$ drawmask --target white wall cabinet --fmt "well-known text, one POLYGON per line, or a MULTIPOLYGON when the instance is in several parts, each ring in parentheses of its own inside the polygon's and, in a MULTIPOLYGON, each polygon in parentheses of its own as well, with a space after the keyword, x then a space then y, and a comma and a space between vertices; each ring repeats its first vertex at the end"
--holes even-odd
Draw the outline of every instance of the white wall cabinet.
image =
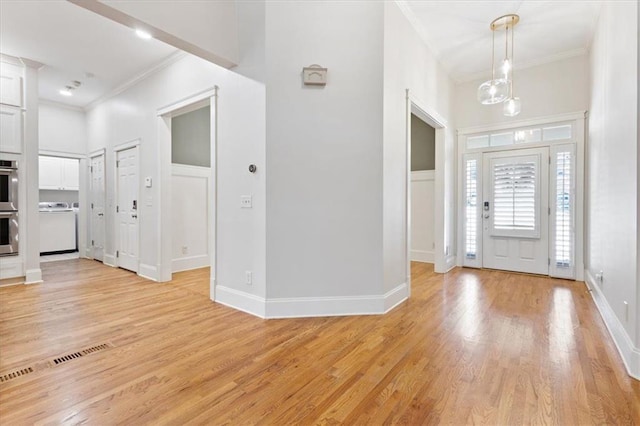
POLYGON ((22 107, 22 78, 15 75, 0 75, 0 103, 2 104, 22 107))
POLYGON ((39 156, 39 188, 46 190, 79 190, 79 163, 77 159, 64 158, 44 156, 39 156))
POLYGON ((20 108, 6 105, 0 105, 0 152, 17 153, 22 153, 22 112, 20 108))

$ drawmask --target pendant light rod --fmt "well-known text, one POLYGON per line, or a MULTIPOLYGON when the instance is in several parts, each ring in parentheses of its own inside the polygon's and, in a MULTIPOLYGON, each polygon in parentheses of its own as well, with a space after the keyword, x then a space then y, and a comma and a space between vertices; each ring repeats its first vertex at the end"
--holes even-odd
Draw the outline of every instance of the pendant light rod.
POLYGON ((496 32, 492 31, 492 51, 491 62, 492 76, 491 81, 495 80, 495 33, 496 32))
POLYGON ((511 73, 510 86, 510 90, 511 94, 510 97, 513 97, 513 89, 514 73, 515 69, 514 54, 514 32, 513 27, 516 23, 513 23, 514 17, 512 17, 511 41, 511 54, 510 58, 511 62, 511 73))
POLYGON ((507 25, 505 29, 505 60, 508 60, 509 58, 509 53, 508 49, 509 43, 508 44, 509 34, 509 26, 507 25))

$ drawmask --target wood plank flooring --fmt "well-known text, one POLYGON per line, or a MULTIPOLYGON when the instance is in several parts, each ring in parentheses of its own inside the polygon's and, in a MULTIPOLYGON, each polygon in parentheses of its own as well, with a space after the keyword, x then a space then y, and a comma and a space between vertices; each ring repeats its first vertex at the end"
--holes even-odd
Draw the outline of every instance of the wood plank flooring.
POLYGON ((434 274, 429 264, 413 264, 412 298, 383 316, 262 320, 211 302, 208 298, 208 269, 179 273, 172 282, 163 284, 147 281, 131 273, 80 259, 42 264, 45 284, 0 288, 0 376, 31 365, 33 372, 0 383, 0 424, 136 424, 275 424, 510 424, 640 424, 640 382, 629 378, 588 292, 582 283, 498 272, 457 269, 445 275, 434 274), (113 346, 54 366, 51 359, 104 343, 113 346))

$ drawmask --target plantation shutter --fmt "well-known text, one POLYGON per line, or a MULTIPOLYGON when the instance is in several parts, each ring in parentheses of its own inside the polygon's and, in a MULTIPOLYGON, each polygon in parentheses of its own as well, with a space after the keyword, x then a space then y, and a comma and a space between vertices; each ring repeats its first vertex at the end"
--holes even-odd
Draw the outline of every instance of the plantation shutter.
POLYGON ((539 237, 539 207, 538 203, 539 185, 539 155, 534 155, 492 160, 491 170, 492 174, 493 209, 492 235, 527 237, 535 238, 539 237))
POLYGON ((574 144, 554 146, 551 153, 551 180, 550 184, 551 196, 551 263, 550 275, 559 277, 570 278, 575 278, 574 266, 575 262, 574 256, 575 214, 575 163, 574 144))
POLYGON ((482 237, 481 229, 482 223, 481 199, 482 177, 482 154, 466 154, 463 159, 464 175, 463 191, 464 203, 463 241, 464 253, 463 262, 464 266, 477 267, 481 267, 482 255, 481 257, 482 237))

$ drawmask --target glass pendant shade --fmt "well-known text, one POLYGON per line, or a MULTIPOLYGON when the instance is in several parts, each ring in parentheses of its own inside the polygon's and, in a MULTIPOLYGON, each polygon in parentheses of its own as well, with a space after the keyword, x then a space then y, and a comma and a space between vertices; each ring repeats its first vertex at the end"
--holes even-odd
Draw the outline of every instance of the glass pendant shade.
POLYGON ((478 89, 477 96, 479 102, 484 105, 490 105, 499 103, 505 101, 509 95, 509 85, 507 80, 503 79, 492 79, 494 80, 489 80, 481 84, 478 89))
POLYGON ((521 111, 521 102, 519 97, 512 97, 503 102, 503 112, 505 116, 512 117, 518 115, 521 111))
POLYGON ((503 75, 503 79, 510 80, 510 74, 512 66, 511 61, 509 58, 505 59, 504 60, 501 67, 501 71, 503 75))

